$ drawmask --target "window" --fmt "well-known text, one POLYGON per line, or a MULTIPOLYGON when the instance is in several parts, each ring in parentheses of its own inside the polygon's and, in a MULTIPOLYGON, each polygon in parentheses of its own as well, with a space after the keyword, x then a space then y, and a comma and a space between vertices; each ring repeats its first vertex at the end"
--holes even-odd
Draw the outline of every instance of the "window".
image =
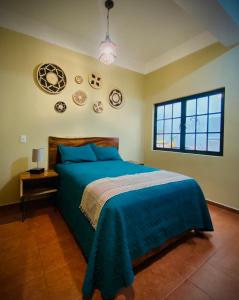
POLYGON ((154 150, 159 150, 194 153, 210 155, 223 155, 223 140, 224 118, 224 104, 225 88, 221 88, 213 91, 198 94, 166 102, 155 104, 154 135, 154 150))

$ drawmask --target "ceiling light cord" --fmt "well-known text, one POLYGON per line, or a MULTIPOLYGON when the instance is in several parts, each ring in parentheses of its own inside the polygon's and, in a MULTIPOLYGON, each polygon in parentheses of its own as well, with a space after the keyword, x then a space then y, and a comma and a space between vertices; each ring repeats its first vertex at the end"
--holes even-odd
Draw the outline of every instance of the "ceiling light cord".
POLYGON ((107 11, 107 26, 106 39, 109 39, 109 8, 107 11))

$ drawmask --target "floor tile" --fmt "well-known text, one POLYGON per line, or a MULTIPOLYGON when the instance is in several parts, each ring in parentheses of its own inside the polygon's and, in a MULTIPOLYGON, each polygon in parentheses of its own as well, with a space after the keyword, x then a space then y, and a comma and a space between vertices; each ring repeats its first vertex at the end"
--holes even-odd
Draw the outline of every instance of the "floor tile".
POLYGON ((45 247, 40 248, 40 256, 42 260, 44 271, 47 272, 59 267, 60 267, 72 262, 77 262, 77 263, 82 265, 82 267, 86 268, 86 263, 80 249, 73 238, 71 237, 68 239, 66 239, 62 241, 54 240, 53 240, 46 245, 43 246, 45 247))
POLYGON ((166 299, 169 300, 211 300, 212 298, 210 297, 204 292, 189 281, 186 281, 179 287, 170 294, 166 299))
POLYGON ((27 283, 27 282, 32 280, 43 276, 43 272, 42 263, 39 258, 39 254, 31 253, 26 253, 23 255, 14 257, 1 261, 0 268, 0 286, 5 286, 3 287, 11 286, 14 281, 14 285, 23 284, 27 283))
POLYGON ((1 252, 0 259, 0 264, 4 263, 5 260, 19 256, 24 260, 25 257, 30 253, 37 255, 38 251, 38 249, 36 241, 29 231, 29 233, 25 236, 20 236, 22 237, 16 236, 17 237, 7 239, 0 243, 0 254, 1 252))
POLYGON ((11 288, 5 289, 4 290, 1 286, 0 293, 0 299, 9 300, 45 300, 49 299, 49 297, 47 287, 45 281, 43 277, 40 278, 36 279, 35 279, 21 285, 17 284, 14 283, 11 288))
POLYGON ((170 292, 174 288, 180 285, 184 281, 184 277, 180 273, 175 270, 174 265, 168 262, 167 258, 163 257, 163 258, 154 263, 150 266, 140 272, 136 274, 135 279, 133 285, 135 295, 135 299, 139 300, 144 299, 164 299, 170 292))
POLYGON ((208 261, 208 263, 218 270, 226 273, 234 278, 234 280, 237 280, 239 286, 239 247, 238 243, 229 243, 227 244, 226 244, 217 251, 208 261))
POLYGON ((83 282, 85 271, 78 266, 74 264, 69 264, 69 265, 58 268, 45 274, 46 281, 48 288, 49 295, 49 299, 54 300, 52 299, 63 300, 74 300, 78 299, 82 297, 81 290, 83 282))
POLYGON ((0 242, 2 243, 7 239, 16 237, 27 236, 28 232, 28 228, 26 223, 21 221, 22 220, 15 220, 12 222, 8 222, 0 224, 0 242))
POLYGON ((239 296, 239 287, 238 283, 225 273, 221 271, 220 272, 212 266, 207 263, 201 267, 198 271, 191 276, 189 280, 195 285, 205 292, 207 294, 214 299, 221 300, 238 300, 239 296))
MULTIPOLYGON (((47 216, 43 216, 39 217, 36 221, 31 224, 32 226, 28 223, 29 228, 32 233, 33 233, 36 240, 39 248, 43 247, 49 243, 53 240, 57 240, 60 241, 65 239, 72 238, 72 235, 66 224, 61 220, 53 222, 50 215, 47 216)), ((58 218, 62 218, 59 215, 58 218)))

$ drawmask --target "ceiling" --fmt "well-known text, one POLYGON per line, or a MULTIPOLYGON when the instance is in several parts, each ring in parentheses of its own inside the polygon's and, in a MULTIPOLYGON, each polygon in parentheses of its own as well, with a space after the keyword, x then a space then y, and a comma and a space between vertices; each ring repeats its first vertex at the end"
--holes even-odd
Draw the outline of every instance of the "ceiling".
MULTIPOLYGON (((115 0, 115 6, 110 12, 110 35, 112 39, 118 46, 118 57, 115 64, 145 74, 155 70, 176 60, 217 42, 229 47, 239 43, 239 0, 233 0, 115 0)), ((104 0, 43 0, 39 1, 27 0, 0 0, 0 26, 14 30, 91 56, 97 57, 97 49, 100 42, 105 38, 106 24, 106 11, 104 5, 104 0)))

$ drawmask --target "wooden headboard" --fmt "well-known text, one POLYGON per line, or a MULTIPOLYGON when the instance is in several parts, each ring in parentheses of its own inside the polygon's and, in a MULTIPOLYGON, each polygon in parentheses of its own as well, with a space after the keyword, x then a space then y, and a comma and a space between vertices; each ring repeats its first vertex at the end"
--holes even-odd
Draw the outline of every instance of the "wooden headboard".
POLYGON ((85 145, 91 143, 102 146, 113 146, 117 148, 118 150, 119 143, 119 139, 117 138, 103 137, 97 137, 77 138, 68 138, 52 137, 50 136, 48 140, 48 167, 49 169, 53 169, 56 164, 60 162, 60 156, 58 150, 58 145, 75 146, 80 146, 85 145))

